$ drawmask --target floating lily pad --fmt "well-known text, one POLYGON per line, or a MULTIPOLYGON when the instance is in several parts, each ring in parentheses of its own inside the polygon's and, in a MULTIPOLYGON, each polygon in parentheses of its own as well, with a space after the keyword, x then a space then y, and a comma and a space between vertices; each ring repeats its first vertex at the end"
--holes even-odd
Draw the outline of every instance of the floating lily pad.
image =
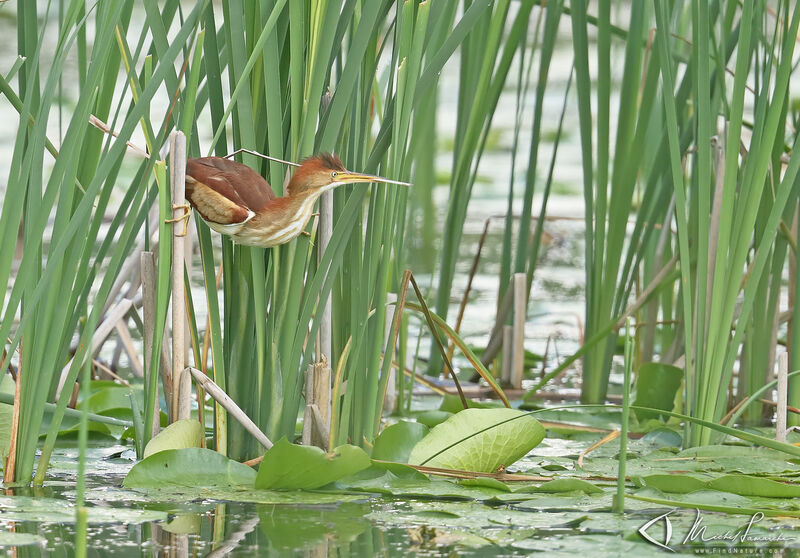
POLYGON ((677 455, 684 457, 733 457, 739 459, 748 459, 752 457, 771 458, 777 458, 785 461, 789 458, 788 454, 767 448, 743 446, 739 445, 721 445, 709 445, 689 448, 682 451, 677 455))
MULTIPOLYGON (((458 413, 464 410, 464 406, 460 397, 455 395, 445 394, 443 397, 439 410, 452 413, 458 413)), ((467 401, 468 408, 477 408, 481 409, 494 408, 505 408, 501 402, 497 401, 477 401, 469 399, 467 401)))
POLYGON ((410 454, 416 444, 428 433, 429 429, 424 425, 417 422, 400 421, 383 429, 379 435, 375 440, 372 453, 372 458, 375 459, 400 463, 407 463, 410 454))
POLYGON ((467 409, 455 415, 436 427, 414 447, 409 458, 409 464, 482 472, 494 472, 500 468, 509 466, 526 454, 544 439, 544 429, 538 421, 526 413, 512 409, 467 409))
POLYGON ((707 478, 698 478, 697 476, 685 474, 664 474, 662 473, 642 476, 632 479, 637 486, 654 488, 664 492, 684 494, 708 488, 707 478))
POLYGON ((430 428, 434 427, 451 417, 455 413, 441 410, 430 410, 428 411, 424 411, 419 413, 416 418, 417 422, 422 424, 430 428))
POLYGON ((359 478, 372 478, 382 476, 386 471, 390 471, 395 475, 401 478, 407 478, 423 480, 427 480, 427 476, 416 469, 403 463, 385 462, 373 461, 372 466, 360 472, 356 476, 359 478))
POLYGON ((772 498, 793 498, 800 497, 800 486, 794 483, 783 483, 768 479, 745 475, 729 474, 712 480, 707 483, 709 488, 726 492, 730 492, 745 496, 758 496, 772 498))
POLYGON ((484 485, 465 486, 461 484, 447 480, 439 480, 400 478, 387 471, 383 476, 369 479, 346 479, 337 484, 348 491, 358 491, 379 494, 396 497, 456 500, 489 500, 507 494, 496 487, 489 488, 484 485))
POLYGON ((460 480, 460 484, 468 487, 480 487, 492 489, 504 492, 512 492, 511 488, 506 484, 495 478, 489 477, 479 477, 460 480))
POLYGON ((621 410, 601 408, 595 409, 581 408, 583 409, 572 409, 557 408, 553 409, 547 409, 536 413, 536 419, 543 421, 548 421, 592 427, 610 431, 619 428, 621 417, 621 410))
POLYGON ((319 448, 292 444, 282 437, 266 454, 260 465, 255 483, 256 488, 279 490, 308 490, 321 487, 369 467, 371 462, 368 455, 360 448, 350 445, 344 445, 327 454, 319 448))
POLYGON ((187 419, 179 420, 168 426, 156 436, 149 441, 144 450, 142 458, 146 458, 158 452, 170 449, 193 448, 200 448, 204 434, 204 430, 198 421, 187 419))
POLYGON ((517 493, 528 492, 561 493, 579 491, 587 494, 602 493, 602 489, 587 481, 576 478, 563 478, 559 479, 554 479, 538 486, 526 487, 517 491, 517 493))
POLYGON ((256 474, 250 467, 229 459, 213 450, 197 448, 185 448, 181 449, 165 450, 154 454, 134 465, 124 480, 123 485, 129 488, 157 488, 165 486, 207 487, 218 486, 225 487, 235 485, 252 486, 255 480, 256 474))
POLYGON ((679 448, 682 444, 682 438, 681 434, 669 428, 664 427, 660 427, 650 431, 641 438, 641 441, 657 448, 668 447, 679 448))

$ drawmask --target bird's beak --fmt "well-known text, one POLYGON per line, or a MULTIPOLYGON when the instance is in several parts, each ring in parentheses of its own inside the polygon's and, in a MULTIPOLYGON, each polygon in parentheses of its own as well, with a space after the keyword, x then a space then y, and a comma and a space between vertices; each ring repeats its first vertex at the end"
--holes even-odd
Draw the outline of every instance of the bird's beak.
POLYGON ((344 171, 338 173, 337 180, 338 182, 347 183, 380 183, 393 184, 412 187, 411 183, 393 180, 373 175, 350 172, 351 171, 344 171))

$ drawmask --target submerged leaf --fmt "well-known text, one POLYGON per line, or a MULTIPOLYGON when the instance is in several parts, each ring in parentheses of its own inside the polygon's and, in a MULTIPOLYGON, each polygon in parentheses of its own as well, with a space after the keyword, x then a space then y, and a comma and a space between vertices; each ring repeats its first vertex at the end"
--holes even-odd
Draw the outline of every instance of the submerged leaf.
POLYGON ((232 460, 213 450, 197 448, 184 448, 159 451, 134 465, 124 480, 123 485, 128 488, 158 488, 165 485, 193 487, 226 486, 238 485, 252 486, 256 475, 255 471, 247 466, 232 460))
POLYGON ((369 456, 360 448, 350 445, 344 445, 337 448, 331 453, 326 453, 318 447, 294 445, 283 438, 267 451, 260 465, 255 483, 257 489, 309 490, 321 487, 342 478, 356 473, 370 466, 369 456))
POLYGON ((544 429, 538 421, 524 412, 512 409, 501 408, 497 409, 467 409, 455 415, 436 427, 415 446, 409 457, 409 464, 481 472, 492 472, 512 464, 525 455, 544 439, 544 429))
POLYGON ((130 399, 132 391, 131 387, 116 385, 112 385, 96 391, 85 401, 81 401, 75 408, 83 410, 84 408, 93 413, 101 414, 112 409, 125 409, 130 411, 130 399))

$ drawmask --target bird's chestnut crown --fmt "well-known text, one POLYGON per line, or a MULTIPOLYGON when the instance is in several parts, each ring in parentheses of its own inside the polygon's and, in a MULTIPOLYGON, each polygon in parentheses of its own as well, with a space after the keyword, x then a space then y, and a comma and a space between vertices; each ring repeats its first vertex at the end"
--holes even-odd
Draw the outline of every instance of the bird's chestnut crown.
POLYGON ((320 153, 304 159, 296 170, 287 188, 289 195, 296 195, 318 190, 337 182, 340 174, 346 172, 341 160, 338 156, 328 153, 320 153))

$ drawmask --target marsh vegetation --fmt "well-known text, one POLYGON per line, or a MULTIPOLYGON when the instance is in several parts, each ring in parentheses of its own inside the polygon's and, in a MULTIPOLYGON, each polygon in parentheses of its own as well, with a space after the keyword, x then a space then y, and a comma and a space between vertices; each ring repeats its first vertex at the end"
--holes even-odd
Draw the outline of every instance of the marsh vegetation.
POLYGON ((0 28, 8 39, 0 63, 0 112, 9 123, 0 142, 3 172, 0 244, 0 449, 7 494, 0 499, 0 544, 31 555, 69 539, 67 554, 200 554, 309 552, 326 554, 596 552, 661 552, 637 532, 642 525, 673 508, 676 532, 690 529, 697 509, 731 530, 764 516, 743 546, 795 548, 798 541, 769 538, 797 526, 800 378, 798 227, 800 154, 795 152, 800 108, 796 96, 800 7, 788 0, 612 2, 317 0, 91 2, 87 0, 0 4, 0 28), (347 169, 414 183, 411 188, 369 183, 344 185, 326 193, 305 232, 287 244, 266 248, 238 245, 193 214, 184 236, 175 197, 188 157, 231 156, 263 175, 279 196, 293 173, 292 163, 318 152, 336 152, 347 169))

